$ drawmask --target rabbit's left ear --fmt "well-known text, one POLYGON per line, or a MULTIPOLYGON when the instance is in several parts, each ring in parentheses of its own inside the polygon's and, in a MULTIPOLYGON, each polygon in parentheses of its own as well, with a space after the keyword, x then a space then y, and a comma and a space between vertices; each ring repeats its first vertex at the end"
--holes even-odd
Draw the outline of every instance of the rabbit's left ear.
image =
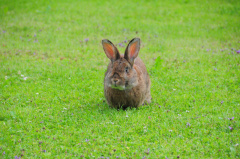
POLYGON ((118 50, 112 42, 106 39, 103 39, 102 42, 103 48, 107 57, 113 62, 118 59, 120 58, 120 54, 118 50))
POLYGON ((128 45, 125 51, 124 58, 129 61, 132 66, 133 66, 134 62, 134 60, 138 55, 140 48, 140 40, 139 38, 135 38, 131 40, 128 45))

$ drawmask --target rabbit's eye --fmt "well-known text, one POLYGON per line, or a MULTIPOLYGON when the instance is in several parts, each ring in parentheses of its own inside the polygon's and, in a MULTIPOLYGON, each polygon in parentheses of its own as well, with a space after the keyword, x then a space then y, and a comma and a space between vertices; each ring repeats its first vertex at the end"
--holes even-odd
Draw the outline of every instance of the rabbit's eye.
POLYGON ((127 73, 129 72, 129 68, 127 66, 125 69, 126 74, 127 73))

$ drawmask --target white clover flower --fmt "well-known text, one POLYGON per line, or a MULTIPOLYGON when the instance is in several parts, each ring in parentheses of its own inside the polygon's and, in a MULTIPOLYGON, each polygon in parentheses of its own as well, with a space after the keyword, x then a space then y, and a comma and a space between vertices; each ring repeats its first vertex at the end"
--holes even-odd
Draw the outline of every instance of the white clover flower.
POLYGON ((22 79, 27 80, 28 77, 25 77, 22 79))
POLYGON ((148 132, 146 131, 148 130, 146 126, 144 127, 142 128, 144 128, 144 132, 148 132))
POLYGON ((24 77, 24 75, 21 75, 21 77, 24 77))
POLYGON ((5 80, 9 79, 7 78, 9 77, 5 76, 5 80))

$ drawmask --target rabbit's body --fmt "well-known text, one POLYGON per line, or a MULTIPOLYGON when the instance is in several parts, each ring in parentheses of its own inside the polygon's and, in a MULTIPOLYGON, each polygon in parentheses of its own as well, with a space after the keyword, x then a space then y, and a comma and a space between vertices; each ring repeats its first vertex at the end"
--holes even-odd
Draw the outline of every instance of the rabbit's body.
POLYGON ((103 41, 104 50, 107 55, 111 60, 108 66, 108 68, 105 74, 104 83, 104 93, 108 104, 113 107, 118 108, 123 107, 121 108, 132 107, 138 107, 145 103, 151 103, 150 86, 150 79, 145 66, 141 59, 137 57, 140 45, 140 40, 133 39, 129 44, 124 55, 121 56, 115 46, 109 41, 103 41), (134 46, 137 41, 139 44, 134 46), (132 46, 136 48, 131 48, 132 46), (137 48, 138 50, 133 50, 137 48), (136 52, 137 54, 133 54, 136 52))

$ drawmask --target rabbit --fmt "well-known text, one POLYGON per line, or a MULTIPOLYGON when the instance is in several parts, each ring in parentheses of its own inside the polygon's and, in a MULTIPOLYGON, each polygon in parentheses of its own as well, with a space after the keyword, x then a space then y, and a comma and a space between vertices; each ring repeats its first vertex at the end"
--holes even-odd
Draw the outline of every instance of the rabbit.
POLYGON ((151 84, 149 76, 145 65, 141 59, 138 56, 140 48, 140 38, 133 38, 129 43, 125 51, 125 55, 120 55, 118 50, 110 40, 104 39, 102 41, 103 49, 107 57, 111 60, 108 66, 105 74, 104 83, 104 93, 108 106, 119 109, 120 108, 126 109, 128 107, 134 108, 133 107, 137 108, 142 105, 146 104, 151 103, 150 84, 151 84))

